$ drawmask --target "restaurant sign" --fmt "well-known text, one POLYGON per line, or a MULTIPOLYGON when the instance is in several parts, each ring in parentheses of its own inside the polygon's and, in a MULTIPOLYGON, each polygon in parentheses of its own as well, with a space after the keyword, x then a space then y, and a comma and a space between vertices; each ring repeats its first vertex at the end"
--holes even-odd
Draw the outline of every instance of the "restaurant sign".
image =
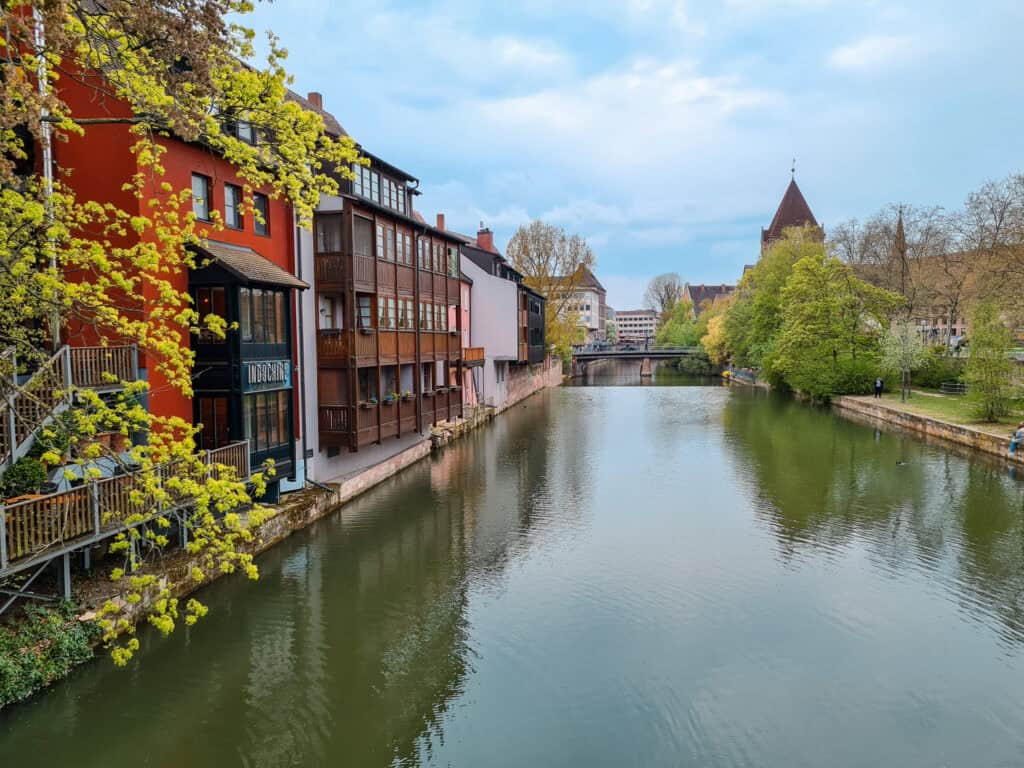
POLYGON ((248 392, 279 389, 291 387, 291 360, 274 360, 272 361, 256 361, 243 363, 243 378, 242 387, 244 392, 248 392))

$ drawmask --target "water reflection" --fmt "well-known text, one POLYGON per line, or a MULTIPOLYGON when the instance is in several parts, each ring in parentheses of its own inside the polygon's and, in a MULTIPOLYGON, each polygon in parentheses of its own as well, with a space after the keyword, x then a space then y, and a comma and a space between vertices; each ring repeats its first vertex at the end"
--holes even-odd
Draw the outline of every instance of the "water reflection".
POLYGON ((943 585, 971 618, 991 613, 998 617, 1001 636, 1016 642, 1024 641, 1024 488, 1002 464, 981 457, 963 458, 942 447, 925 445, 914 436, 873 430, 795 401, 754 391, 738 391, 729 399, 722 413, 723 428, 738 465, 750 471, 744 485, 755 498, 759 516, 776 536, 780 557, 786 561, 824 552, 839 556, 854 548, 863 548, 883 567, 894 573, 917 569, 943 585))

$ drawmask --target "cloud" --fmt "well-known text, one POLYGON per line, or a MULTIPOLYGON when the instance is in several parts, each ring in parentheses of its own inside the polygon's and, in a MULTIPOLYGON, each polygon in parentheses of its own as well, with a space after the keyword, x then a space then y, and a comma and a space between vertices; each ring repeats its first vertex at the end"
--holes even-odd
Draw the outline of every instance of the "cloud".
POLYGON ((835 69, 850 72, 860 73, 880 71, 909 60, 918 52, 915 40, 909 36, 899 35, 868 35, 850 43, 838 47, 831 51, 827 59, 828 65, 835 69))

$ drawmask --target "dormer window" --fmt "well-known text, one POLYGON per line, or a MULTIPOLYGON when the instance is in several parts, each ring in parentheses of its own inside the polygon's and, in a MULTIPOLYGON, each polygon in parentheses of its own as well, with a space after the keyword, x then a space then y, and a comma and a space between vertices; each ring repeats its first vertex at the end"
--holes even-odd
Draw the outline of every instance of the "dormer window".
POLYGON ((256 133, 251 123, 245 120, 236 122, 236 135, 238 139, 249 144, 256 144, 256 133))

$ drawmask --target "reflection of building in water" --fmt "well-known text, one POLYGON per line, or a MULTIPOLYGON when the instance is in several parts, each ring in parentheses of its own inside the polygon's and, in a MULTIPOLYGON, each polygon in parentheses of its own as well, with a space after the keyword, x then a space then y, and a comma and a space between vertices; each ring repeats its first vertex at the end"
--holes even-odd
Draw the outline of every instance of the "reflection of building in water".
POLYGON ((723 411, 723 426, 737 463, 753 474, 757 497, 756 511, 779 542, 780 556, 788 560, 809 549, 840 551, 857 543, 894 570, 912 567, 936 575, 973 617, 993 610, 999 618, 1001 635, 1016 642, 1024 641, 1024 484, 1014 480, 1000 464, 976 456, 964 458, 944 449, 938 457, 927 450, 918 437, 884 432, 879 436, 873 429, 782 398, 768 406, 759 394, 733 392, 723 411))

